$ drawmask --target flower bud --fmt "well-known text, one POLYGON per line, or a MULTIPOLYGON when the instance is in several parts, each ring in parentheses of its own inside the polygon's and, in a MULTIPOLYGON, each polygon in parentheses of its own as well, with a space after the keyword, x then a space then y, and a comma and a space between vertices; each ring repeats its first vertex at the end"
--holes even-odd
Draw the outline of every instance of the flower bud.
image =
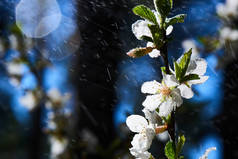
POLYGON ((127 55, 133 58, 136 58, 141 57, 148 54, 148 53, 153 52, 151 51, 155 48, 151 47, 145 47, 143 48, 137 48, 133 49, 128 52, 127 51, 127 55))

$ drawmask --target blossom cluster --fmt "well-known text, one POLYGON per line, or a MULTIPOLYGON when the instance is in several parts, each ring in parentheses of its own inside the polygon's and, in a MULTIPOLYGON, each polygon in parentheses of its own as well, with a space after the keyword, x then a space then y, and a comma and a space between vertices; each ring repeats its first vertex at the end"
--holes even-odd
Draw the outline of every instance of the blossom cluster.
MULTIPOLYGON (((135 134, 131 143, 130 153, 137 159, 150 159, 154 158, 149 151, 150 147, 155 136, 165 131, 170 131, 172 114, 176 112, 177 108, 181 106, 183 102, 183 98, 188 99, 192 98, 194 94, 192 89, 192 85, 204 83, 209 77, 205 75, 207 67, 207 63, 204 58, 199 58, 198 53, 192 54, 192 48, 186 52, 179 58, 173 62, 173 67, 169 66, 167 55, 167 41, 173 29, 173 24, 184 22, 185 15, 181 14, 171 18, 167 18, 169 12, 172 7, 172 1, 166 0, 163 2, 156 0, 154 0, 156 10, 151 10, 145 6, 141 5, 134 8, 133 12, 143 18, 145 20, 139 20, 132 24, 132 31, 137 39, 147 41, 147 46, 142 48, 136 48, 131 50, 126 54, 134 58, 148 55, 153 58, 161 56, 165 62, 165 67, 161 67, 162 77, 161 83, 155 80, 144 82, 141 87, 141 92, 147 95, 142 104, 145 117, 138 115, 131 115, 127 117, 126 122, 129 129, 135 134)), ((179 136, 177 144, 170 134, 172 142, 167 142, 165 149, 165 155, 171 159, 180 158, 179 155, 185 141, 185 136, 179 136), (174 145, 180 145, 174 149, 174 145)))
MULTIPOLYGON (((150 154, 147 150, 149 149, 153 138, 157 133, 161 133, 161 128, 166 128, 166 122, 159 124, 159 118, 168 118, 172 111, 176 111, 176 108, 181 106, 183 102, 182 98, 188 99, 192 98, 194 94, 192 90, 192 85, 204 83, 208 78, 208 76, 204 76, 205 72, 206 72, 207 64, 205 60, 201 58, 197 58, 190 61, 187 68, 185 75, 186 79, 181 81, 176 75, 176 69, 175 71, 171 69, 171 74, 167 74, 164 72, 162 72, 163 78, 161 83, 154 80, 143 83, 141 88, 141 92, 147 94, 146 98, 142 104, 144 107, 143 111, 145 115, 145 118, 141 116, 137 115, 132 115, 127 118, 126 123, 131 131, 137 133, 134 137, 131 143, 132 147, 130 150, 131 154, 138 158, 149 158, 150 154), (199 78, 190 78, 193 76, 199 78)), ((179 63, 183 59, 186 54, 178 59, 175 63, 179 63)))

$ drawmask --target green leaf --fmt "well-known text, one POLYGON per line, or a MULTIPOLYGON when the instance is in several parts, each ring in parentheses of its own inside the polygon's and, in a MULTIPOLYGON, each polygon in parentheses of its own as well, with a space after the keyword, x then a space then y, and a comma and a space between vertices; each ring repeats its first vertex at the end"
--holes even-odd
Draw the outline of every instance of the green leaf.
POLYGON ((173 5, 173 1, 171 0, 154 0, 154 4, 156 9, 161 15, 161 16, 165 18, 166 17, 167 17, 171 10, 173 5))
POLYGON ((181 78, 181 83, 184 82, 192 80, 196 80, 200 79, 199 75, 195 74, 190 74, 184 77, 183 78, 182 80, 181 78))
POLYGON ((181 77, 181 69, 177 62, 175 60, 174 62, 174 66, 176 79, 179 81, 180 81, 181 77))
POLYGON ((180 78, 182 79, 184 77, 187 70, 188 66, 189 65, 192 52, 192 50, 191 48, 188 52, 184 53, 184 54, 179 63, 179 66, 181 70, 181 73, 180 78))
POLYGON ((176 146, 176 158, 178 158, 179 154, 180 154, 184 145, 185 141, 186 140, 184 135, 180 135, 178 139, 178 142, 176 146))
POLYGON ((158 24, 155 16, 153 12, 147 7, 143 5, 139 5, 137 6, 132 9, 135 15, 141 16, 140 17, 150 21, 151 22, 155 24, 158 24))
POLYGON ((150 37, 146 36, 142 36, 141 39, 147 41, 148 42, 152 42, 153 44, 153 39, 150 37))
POLYGON ((171 18, 166 19, 166 25, 168 28, 169 25, 173 25, 177 23, 183 23, 186 17, 186 14, 181 14, 177 15, 171 18))
POLYGON ((184 159, 184 156, 180 156, 179 159, 184 159))
POLYGON ((148 24, 148 26, 151 32, 153 39, 154 42, 157 48, 160 48, 161 47, 163 43, 162 42, 163 37, 162 30, 158 27, 160 26, 156 25, 148 24))
POLYGON ((161 71, 166 74, 166 67, 164 65, 162 68, 161 66, 161 71))
POLYGON ((165 147, 165 154, 168 159, 175 159, 175 155, 176 155, 174 150, 174 146, 175 146, 173 142, 169 141, 169 143, 168 141, 165 147))

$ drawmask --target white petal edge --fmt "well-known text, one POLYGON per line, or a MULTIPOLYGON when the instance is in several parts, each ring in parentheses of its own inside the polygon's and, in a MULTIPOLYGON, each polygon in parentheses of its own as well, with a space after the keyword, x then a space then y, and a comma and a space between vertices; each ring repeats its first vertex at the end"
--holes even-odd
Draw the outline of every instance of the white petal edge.
POLYGON ((170 98, 167 99, 167 100, 162 103, 161 104, 159 108, 159 116, 166 117, 172 112, 174 108, 172 103, 172 99, 170 98))
POLYGON ((192 98, 194 94, 191 88, 190 88, 184 84, 180 84, 182 85, 178 86, 178 89, 180 89, 181 96, 187 99, 188 99, 192 98))
POLYGON ((143 117, 139 115, 129 115, 131 116, 127 117, 126 122, 127 125, 132 132, 136 132, 138 133, 142 131, 142 130, 148 126, 148 124, 147 120, 143 117))
POLYGON ((183 101, 181 97, 181 94, 179 89, 177 88, 176 88, 172 91, 171 95, 173 103, 172 102, 173 106, 174 106, 178 107, 182 105, 183 101))
POLYGON ((133 140, 131 142, 132 145, 136 150, 141 151, 147 151, 150 147, 151 142, 149 141, 147 137, 143 134, 136 134, 133 138, 133 140))
POLYGON ((166 31, 166 35, 170 35, 171 34, 173 30, 173 26, 171 25, 167 27, 166 31))
POLYGON ((207 67, 207 63, 205 59, 201 58, 196 58, 198 59, 193 60, 196 64, 196 68, 192 70, 190 70, 191 73, 200 75, 204 75, 206 71, 207 67))
POLYGON ((132 31, 138 40, 142 40, 142 36, 145 36, 152 37, 152 35, 149 28, 148 29, 148 24, 150 24, 150 23, 144 20, 140 20, 136 21, 136 22, 132 24, 132 31))
POLYGON ((177 86, 179 84, 174 75, 163 74, 163 79, 166 85, 166 86, 171 87, 177 86))
POLYGON ((151 111, 153 111, 158 108, 159 105, 161 104, 162 96, 161 94, 158 94, 154 95, 148 95, 145 100, 142 104, 143 106, 151 111))
POLYGON ((155 94, 158 90, 160 88, 161 84, 155 80, 151 81, 145 82, 142 84, 141 91, 142 93, 155 94))

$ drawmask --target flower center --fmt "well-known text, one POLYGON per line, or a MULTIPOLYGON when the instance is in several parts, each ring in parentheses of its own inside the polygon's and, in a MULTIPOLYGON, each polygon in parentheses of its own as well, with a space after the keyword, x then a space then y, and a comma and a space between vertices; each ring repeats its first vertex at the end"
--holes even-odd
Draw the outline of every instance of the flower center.
POLYGON ((161 95, 168 96, 169 96, 171 92, 171 89, 170 88, 166 86, 162 86, 162 89, 161 87, 160 92, 163 94, 161 95))

